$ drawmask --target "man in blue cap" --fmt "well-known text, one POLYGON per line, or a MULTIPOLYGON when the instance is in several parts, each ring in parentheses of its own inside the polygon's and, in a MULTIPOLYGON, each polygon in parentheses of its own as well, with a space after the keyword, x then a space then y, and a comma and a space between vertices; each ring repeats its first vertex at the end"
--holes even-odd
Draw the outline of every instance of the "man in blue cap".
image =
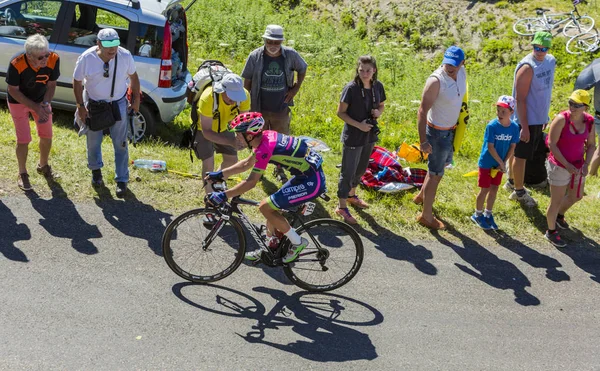
POLYGON ((445 229, 445 225, 433 215, 433 205, 439 184, 443 176, 446 163, 453 153, 454 133, 462 104, 463 97, 466 93, 466 72, 464 66, 465 55, 462 49, 457 46, 452 46, 445 50, 442 65, 430 75, 426 82, 417 116, 421 151, 428 153, 428 172, 421 191, 413 200, 417 204, 423 204, 423 212, 416 218, 419 223, 431 229, 445 229))

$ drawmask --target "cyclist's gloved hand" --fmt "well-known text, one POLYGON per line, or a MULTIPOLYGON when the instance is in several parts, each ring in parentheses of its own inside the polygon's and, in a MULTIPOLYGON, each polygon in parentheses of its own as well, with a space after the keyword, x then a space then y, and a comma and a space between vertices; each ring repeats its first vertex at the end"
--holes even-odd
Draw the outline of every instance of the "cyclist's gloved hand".
POLYGON ((207 174, 207 178, 211 180, 222 180, 223 178, 223 171, 219 170, 221 171, 212 172, 208 172, 207 174))
POLYGON ((219 206, 225 202, 227 201, 227 196, 225 192, 214 192, 209 195, 208 196, 208 202, 214 206, 219 206))

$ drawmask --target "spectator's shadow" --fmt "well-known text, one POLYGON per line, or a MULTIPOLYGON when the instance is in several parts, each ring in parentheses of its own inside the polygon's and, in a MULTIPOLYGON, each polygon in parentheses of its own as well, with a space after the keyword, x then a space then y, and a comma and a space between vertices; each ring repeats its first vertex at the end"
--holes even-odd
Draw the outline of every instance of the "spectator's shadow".
POLYGON ((522 261, 535 268, 541 268, 546 270, 546 277, 552 281, 556 282, 569 281, 571 277, 565 272, 558 269, 562 266, 559 261, 549 256, 543 254, 538 251, 539 250, 533 249, 519 241, 514 239, 503 231, 486 231, 489 235, 495 238, 497 243, 516 254, 520 256, 522 261))
POLYGON ((173 216, 156 209, 152 205, 145 204, 138 200, 132 191, 128 189, 123 201, 114 199, 108 188, 104 187, 96 187, 98 197, 94 198, 95 203, 101 208, 105 218, 111 225, 125 235, 142 239, 147 240, 149 248, 158 256, 162 256, 162 249, 161 242, 163 233, 173 216))
POLYGON ((372 215, 360 209, 354 209, 367 223, 373 229, 374 233, 365 229, 360 225, 354 226, 359 234, 374 243, 376 249, 380 250, 388 257, 394 259, 408 262, 412 264, 421 272, 428 275, 437 275, 437 268, 427 260, 433 259, 433 253, 422 245, 415 245, 403 237, 395 234, 380 225, 372 215))
POLYGON ((526 288, 531 286, 531 282, 516 266, 509 262, 501 259, 470 238, 453 229, 447 231, 462 242, 463 246, 457 246, 442 236, 436 231, 431 232, 439 242, 451 248, 466 262, 474 269, 458 263, 454 263, 458 268, 492 287, 503 290, 513 290, 515 297, 515 302, 524 306, 537 305, 541 304, 538 298, 526 291, 526 288))
POLYGON ((576 242, 570 243, 564 248, 558 248, 557 250, 571 258, 576 265, 581 269, 590 274, 590 278, 595 282, 600 283, 600 245, 594 240, 587 237, 580 231, 574 228, 570 233, 575 233, 580 235, 576 242))
POLYGON ((2 225, 2 232, 0 235, 0 251, 6 258, 14 261, 25 262, 29 261, 25 253, 15 246, 15 241, 25 241, 31 239, 31 233, 28 226, 23 223, 18 223, 17 219, 9 208, 0 199, 0 225, 2 225))
POLYGON ((72 201, 70 200, 60 184, 52 179, 46 179, 52 194, 52 198, 48 200, 40 198, 38 194, 33 191, 26 193, 34 209, 43 217, 40 221, 40 225, 46 229, 48 233, 55 237, 71 239, 71 243, 73 248, 80 253, 90 255, 98 253, 98 249, 89 239, 103 237, 97 226, 87 223, 80 215, 72 201))

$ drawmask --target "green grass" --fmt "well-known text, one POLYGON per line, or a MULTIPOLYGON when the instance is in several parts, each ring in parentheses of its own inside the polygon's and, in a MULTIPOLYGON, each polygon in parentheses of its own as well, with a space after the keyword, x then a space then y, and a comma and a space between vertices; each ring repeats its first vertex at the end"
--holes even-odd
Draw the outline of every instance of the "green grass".
MULTIPOLYGON (((440 187, 435 208, 438 215, 463 233, 483 242, 491 238, 473 225, 468 218, 473 210, 477 193, 476 178, 463 178, 462 174, 475 169, 485 125, 495 114, 494 103, 499 95, 511 93, 514 66, 529 50, 528 39, 512 34, 512 21, 533 14, 533 8, 541 5, 558 10, 568 10, 571 2, 557 1, 500 2, 495 5, 478 2, 472 9, 466 9, 469 2, 398 1, 385 9, 365 9, 355 4, 350 8, 339 2, 270 0, 207 0, 197 2, 188 12, 191 69, 205 59, 220 59, 239 74, 249 52, 261 44, 265 24, 276 23, 284 25, 287 43, 300 52, 310 65, 307 76, 293 109, 292 132, 297 135, 309 135, 325 140, 333 149, 324 155, 329 195, 335 196, 341 151, 339 137, 343 124, 335 114, 342 87, 353 78, 356 58, 363 54, 373 54, 378 60, 379 78, 384 83, 388 99, 382 121, 382 146, 394 150, 404 141, 411 143, 417 141, 416 114, 425 78, 440 64, 443 47, 456 43, 466 50, 470 92, 470 125, 461 151, 455 158, 456 168, 448 171, 440 187)), ((61 185, 70 199, 87 202, 97 196, 90 184, 90 173, 86 166, 85 140, 72 131, 72 113, 59 113, 56 118, 52 164, 62 175, 61 185)), ((132 169, 130 187, 140 201, 170 213, 179 213, 202 203, 201 182, 171 174, 132 169), (138 175, 142 181, 133 181, 138 175)), ((414 221, 420 208, 410 202, 414 191, 388 195, 360 189, 360 194, 373 205, 366 214, 355 213, 360 222, 375 221, 392 232, 413 239, 430 238, 429 233, 414 221)), ((176 147, 181 133, 189 124, 189 107, 173 123, 158 128, 159 137, 130 148, 130 158, 166 159, 169 169, 194 173, 200 172, 200 162, 189 160, 189 152, 176 147)), ((496 221, 510 235, 522 241, 540 242, 545 222, 544 214, 549 200, 548 194, 533 192, 540 204, 536 212, 528 212, 506 199, 508 194, 501 190, 495 206, 496 221)), ((577 74, 594 56, 570 56, 564 50, 565 38, 556 37, 553 52, 558 61, 551 116, 563 109, 577 74)), ((14 130, 6 106, 2 104, 0 111, 0 154, 6 159, 0 163, 0 196, 17 193, 14 130)), ((569 221, 591 238, 600 238, 600 220, 591 217, 600 205, 595 195, 600 191, 600 180, 591 177, 586 186, 588 195, 568 213, 569 221)), ((107 137, 103 145, 105 177, 114 193, 112 144, 107 137)), ((259 199, 275 189, 276 183, 270 173, 266 182, 249 193, 250 198, 259 199)), ((33 185, 40 195, 48 197, 51 193, 41 177, 32 174, 33 185)), ((31 174, 38 156, 36 137, 34 133, 28 165, 31 174)), ((594 0, 579 9, 600 19, 594 0)), ((333 214, 335 199, 319 208, 319 215, 333 214)))

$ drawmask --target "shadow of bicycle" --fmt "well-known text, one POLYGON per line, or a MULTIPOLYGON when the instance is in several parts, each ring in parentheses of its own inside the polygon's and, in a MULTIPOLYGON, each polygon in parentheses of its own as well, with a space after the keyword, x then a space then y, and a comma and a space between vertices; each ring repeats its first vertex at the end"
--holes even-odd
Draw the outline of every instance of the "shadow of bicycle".
POLYGON ((267 345, 285 352, 293 353, 303 358, 320 362, 342 362, 354 360, 373 360, 378 356, 374 345, 368 335, 352 327, 358 326, 374 326, 383 322, 383 315, 375 308, 366 303, 344 296, 328 293, 297 292, 290 295, 283 291, 264 287, 255 287, 253 291, 269 296, 277 302, 268 312, 265 306, 253 296, 227 287, 209 284, 200 286, 189 282, 174 284, 172 291, 182 301, 192 306, 208 312, 229 317, 242 317, 256 322, 246 334, 235 333, 248 342, 267 345), (214 301, 194 302, 181 292, 188 286, 208 287, 214 289, 215 294, 214 301), (270 336, 272 331, 281 330, 286 327, 290 328, 292 332, 299 335, 300 339, 292 342, 282 343, 276 341, 277 335, 270 336))

